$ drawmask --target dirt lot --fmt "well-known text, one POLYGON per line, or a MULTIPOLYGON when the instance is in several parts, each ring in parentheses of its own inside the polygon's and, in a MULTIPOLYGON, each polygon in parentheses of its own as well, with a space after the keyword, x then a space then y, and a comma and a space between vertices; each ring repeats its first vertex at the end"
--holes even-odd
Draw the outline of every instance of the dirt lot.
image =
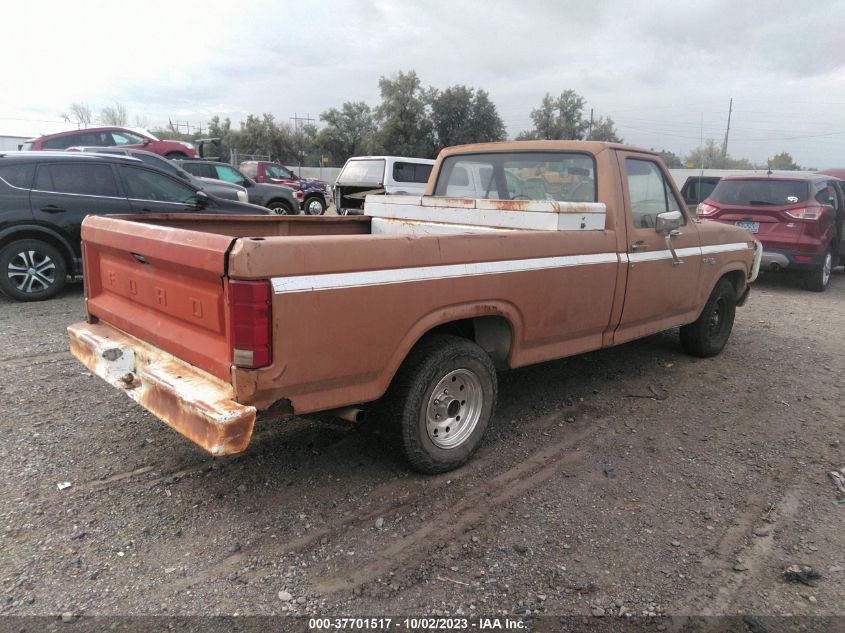
POLYGON ((808 293, 787 277, 763 278, 738 316, 730 346, 717 358, 699 361, 682 354, 675 331, 614 349, 502 374, 499 407, 491 432, 474 461, 460 471, 432 478, 412 473, 386 449, 377 429, 296 419, 261 423, 249 451, 233 458, 214 460, 82 367, 68 353, 64 326, 84 318, 79 284, 49 303, 19 304, 0 298, 0 367, 2 371, 0 489, 0 614, 492 614, 750 614, 845 615, 845 504, 839 504, 828 471, 845 466, 843 430, 845 347, 845 276, 838 271, 827 294, 808 293), (783 582, 783 570, 794 564, 811 566, 823 577, 813 586, 783 582))

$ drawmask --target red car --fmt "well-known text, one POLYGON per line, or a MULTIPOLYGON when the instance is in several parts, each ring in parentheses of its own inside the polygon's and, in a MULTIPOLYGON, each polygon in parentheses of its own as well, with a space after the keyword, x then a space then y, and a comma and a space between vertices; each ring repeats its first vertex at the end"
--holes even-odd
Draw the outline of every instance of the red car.
POLYGON ((845 244, 842 239, 845 220, 843 189, 845 182, 837 178, 823 175, 789 177, 773 176, 732 176, 723 178, 711 193, 697 208, 698 217, 735 225, 748 229, 764 246, 761 270, 794 270, 803 273, 805 286, 811 290, 822 292, 828 287, 832 269, 842 261, 845 254, 845 244))
POLYGON ((63 150, 75 146, 118 147, 141 149, 172 159, 194 158, 197 154, 193 144, 180 141, 160 140, 145 130, 119 127, 101 127, 76 130, 48 135, 26 141, 20 148, 25 151, 54 150, 63 150))

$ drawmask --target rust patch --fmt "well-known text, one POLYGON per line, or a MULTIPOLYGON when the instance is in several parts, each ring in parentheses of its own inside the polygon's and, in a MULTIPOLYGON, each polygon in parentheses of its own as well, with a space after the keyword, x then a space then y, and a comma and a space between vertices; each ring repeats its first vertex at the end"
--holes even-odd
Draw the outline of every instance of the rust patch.
POLYGON ((256 415, 256 408, 235 402, 232 386, 144 342, 107 325, 79 323, 68 327, 71 351, 86 367, 143 406, 171 427, 216 457, 244 451, 250 441, 256 415))

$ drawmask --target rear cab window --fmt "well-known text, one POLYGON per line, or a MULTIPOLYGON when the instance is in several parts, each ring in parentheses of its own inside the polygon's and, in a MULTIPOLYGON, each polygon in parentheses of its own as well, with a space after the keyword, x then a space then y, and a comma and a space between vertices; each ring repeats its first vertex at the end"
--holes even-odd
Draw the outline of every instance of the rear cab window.
POLYGON ((476 154, 448 156, 442 162, 434 192, 434 196, 449 197, 512 200, 543 200, 565 202, 595 202, 597 198, 594 161, 591 155, 574 152, 493 152, 476 154))
POLYGON ((747 206, 784 206, 807 201, 810 197, 808 182, 795 180, 755 179, 746 179, 726 180, 722 179, 710 195, 712 201, 726 205, 747 206))

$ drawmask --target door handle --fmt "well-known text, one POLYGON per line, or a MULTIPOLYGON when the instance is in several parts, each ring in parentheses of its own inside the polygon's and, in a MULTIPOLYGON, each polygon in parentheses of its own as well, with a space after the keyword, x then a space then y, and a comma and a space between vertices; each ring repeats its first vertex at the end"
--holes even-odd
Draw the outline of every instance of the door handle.
POLYGON ((648 245, 643 242, 638 242, 631 244, 631 250, 634 252, 643 251, 648 249, 648 245))
POLYGON ((65 212, 66 209, 59 207, 55 205, 48 205, 45 207, 40 207, 42 212, 50 213, 54 213, 65 212))

